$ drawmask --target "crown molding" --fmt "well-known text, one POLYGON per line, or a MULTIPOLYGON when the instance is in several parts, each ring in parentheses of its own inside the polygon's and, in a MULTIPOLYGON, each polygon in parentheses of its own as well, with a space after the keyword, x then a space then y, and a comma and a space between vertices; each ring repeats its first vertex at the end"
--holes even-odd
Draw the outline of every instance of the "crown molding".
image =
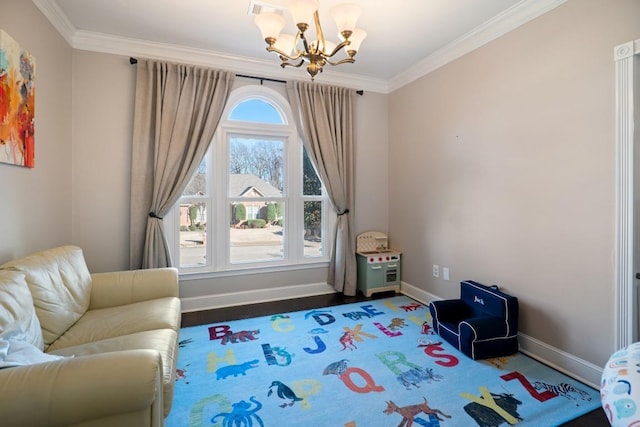
POLYGON ((389 91, 391 92, 422 77, 480 47, 523 25, 566 2, 568 0, 523 0, 481 25, 433 53, 412 67, 389 80, 389 91))
MULTIPOLYGON (((70 46, 76 49, 129 56, 137 56, 152 59, 191 63, 225 69, 239 73, 278 79, 288 78, 307 81, 308 77, 303 69, 288 69, 286 74, 272 61, 243 57, 207 50, 121 37, 76 29, 53 0, 31 0, 65 39, 70 46)), ((559 6, 568 0, 524 0, 435 52, 415 65, 392 78, 388 81, 354 74, 327 70, 322 73, 321 78, 322 83, 334 84, 367 91, 387 94, 422 77, 559 6)))
MULTIPOLYGON (((152 59, 193 64, 223 69, 238 73, 276 79, 308 80, 308 76, 304 69, 288 69, 284 74, 278 63, 268 60, 262 60, 206 50, 176 45, 153 42, 79 30, 74 35, 72 45, 75 49, 152 59)), ((318 80, 327 84, 334 84, 355 89, 381 93, 388 93, 388 86, 386 81, 357 75, 332 71, 324 71, 318 80)))
POLYGON ((53 0, 31 0, 36 6, 63 37, 69 45, 73 47, 73 37, 77 30, 53 0))

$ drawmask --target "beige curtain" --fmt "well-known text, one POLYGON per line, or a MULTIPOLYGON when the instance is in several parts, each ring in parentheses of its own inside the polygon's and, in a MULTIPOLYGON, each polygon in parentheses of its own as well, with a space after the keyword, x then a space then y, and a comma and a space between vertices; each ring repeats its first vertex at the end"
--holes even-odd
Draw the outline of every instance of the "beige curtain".
POLYGON ((292 108, 300 114, 298 126, 302 133, 307 152, 314 163, 327 191, 338 219, 327 281, 337 290, 347 295, 355 295, 357 288, 357 271, 355 253, 355 240, 352 223, 354 200, 353 112, 354 90, 317 84, 312 82, 288 82, 287 87, 292 108))
POLYGON ((193 174, 201 162, 211 142, 226 103, 235 75, 224 71, 186 65, 147 60, 138 60, 137 71, 131 173, 130 266, 134 269, 173 266, 163 227, 162 218, 178 200, 193 174))

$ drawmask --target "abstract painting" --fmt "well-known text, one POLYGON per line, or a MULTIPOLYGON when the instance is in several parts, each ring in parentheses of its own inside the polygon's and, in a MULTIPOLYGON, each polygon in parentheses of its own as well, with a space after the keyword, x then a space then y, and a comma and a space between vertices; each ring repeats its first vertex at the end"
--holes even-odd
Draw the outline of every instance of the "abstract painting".
POLYGON ((35 58, 4 31, 0 29, 0 163, 4 163, 33 168, 35 156, 34 150, 35 90, 35 58))

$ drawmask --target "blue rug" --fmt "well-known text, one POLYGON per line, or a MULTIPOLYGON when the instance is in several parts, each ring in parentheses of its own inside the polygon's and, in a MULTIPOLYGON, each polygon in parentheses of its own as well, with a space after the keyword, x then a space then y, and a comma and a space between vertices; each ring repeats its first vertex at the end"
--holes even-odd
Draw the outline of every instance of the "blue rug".
POLYGON ((429 308, 403 295, 389 298, 298 312, 185 328, 181 329, 176 388, 172 411, 166 421, 168 427, 206 426, 227 427, 277 427, 300 426, 310 427, 441 426, 496 426, 512 424, 541 427, 556 426, 599 407, 599 392, 522 354, 482 361, 472 361, 431 332, 429 308))

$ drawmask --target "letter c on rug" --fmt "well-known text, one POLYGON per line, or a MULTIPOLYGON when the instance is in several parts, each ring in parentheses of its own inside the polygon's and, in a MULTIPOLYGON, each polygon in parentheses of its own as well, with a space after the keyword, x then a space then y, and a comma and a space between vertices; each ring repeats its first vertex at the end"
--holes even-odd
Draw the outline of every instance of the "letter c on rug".
MULTIPOLYGON (((198 427, 204 425, 204 415, 205 409, 214 404, 218 405, 219 410, 223 412, 231 412, 232 408, 232 404, 226 396, 219 394, 205 397, 196 402, 191 409, 191 412, 189 418, 189 427, 198 427)), ((221 427, 222 423, 216 423, 211 427, 221 427)))
POLYGON ((277 332, 290 332, 294 330, 295 326, 292 324, 291 319, 287 318, 279 318, 272 321, 272 328, 277 332))

